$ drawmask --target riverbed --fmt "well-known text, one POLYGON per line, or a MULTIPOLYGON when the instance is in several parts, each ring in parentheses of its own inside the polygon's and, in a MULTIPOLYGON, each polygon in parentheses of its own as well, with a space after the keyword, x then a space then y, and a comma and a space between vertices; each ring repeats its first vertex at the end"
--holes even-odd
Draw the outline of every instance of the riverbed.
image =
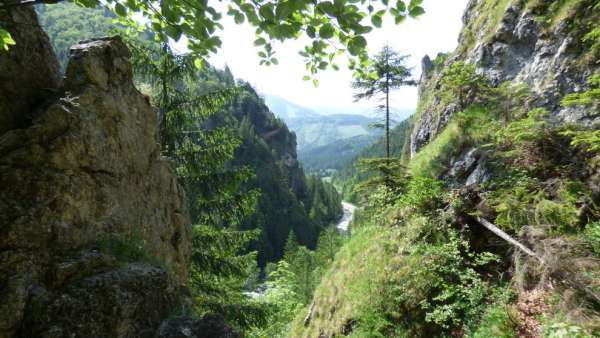
POLYGON ((336 227, 340 233, 347 233, 348 231, 349 226, 353 218, 356 207, 356 206, 350 203, 346 202, 342 202, 343 211, 343 215, 339 222, 336 225, 336 227))

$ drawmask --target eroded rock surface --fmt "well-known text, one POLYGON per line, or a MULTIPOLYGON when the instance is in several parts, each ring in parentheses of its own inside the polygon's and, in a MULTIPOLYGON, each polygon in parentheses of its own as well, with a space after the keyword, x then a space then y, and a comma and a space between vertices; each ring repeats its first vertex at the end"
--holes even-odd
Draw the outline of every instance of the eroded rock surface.
MULTIPOLYGON (((582 107, 563 107, 560 102, 566 94, 588 90, 587 79, 598 70, 598 63, 585 50, 585 44, 581 41, 585 32, 584 27, 594 27, 592 9, 594 1, 580 1, 562 17, 551 23, 544 23, 544 16, 556 15, 549 8, 537 9, 524 0, 511 0, 496 23, 495 18, 502 9, 497 3, 488 13, 483 11, 488 1, 480 0, 470 0, 463 18, 464 26, 459 39, 459 48, 445 61, 445 67, 458 60, 475 65, 477 72, 484 75, 494 86, 506 81, 527 84, 532 92, 533 100, 529 103, 533 107, 544 107, 549 111, 553 123, 579 123, 590 126, 600 120, 600 112, 582 107)), ((440 133, 453 115, 459 111, 456 107, 444 106, 440 99, 440 95, 432 95, 439 90, 442 68, 432 72, 429 64, 423 64, 423 75, 419 91, 422 104, 420 115, 412 131, 410 148, 412 156, 440 133)), ((549 6, 550 2, 538 2, 543 6, 549 6)))
MULTIPOLYGON (((160 155, 156 112, 145 97, 134 88, 128 49, 118 37, 84 42, 73 47, 63 87, 52 95, 46 95, 45 85, 57 83, 51 75, 58 74, 58 64, 53 55, 47 60, 39 61, 52 53, 46 38, 37 25, 33 11, 24 11, 31 23, 28 40, 20 39, 19 26, 10 28, 17 41, 10 54, 0 54, 0 74, 10 77, 15 87, 22 81, 30 81, 25 88, 34 98, 38 92, 44 100, 32 100, 23 105, 23 96, 4 96, 0 112, 0 121, 14 120, 12 106, 33 118, 28 124, 1 124, 11 130, 0 130, 0 337, 154 337, 162 320, 177 310, 180 286, 187 280, 191 240, 190 223, 183 190, 178 184, 170 162, 160 155), (17 59, 28 54, 29 62, 17 59), (16 74, 26 74, 24 78, 12 77, 16 74)), ((0 84, 5 87, 9 79, 2 77, 0 84)))

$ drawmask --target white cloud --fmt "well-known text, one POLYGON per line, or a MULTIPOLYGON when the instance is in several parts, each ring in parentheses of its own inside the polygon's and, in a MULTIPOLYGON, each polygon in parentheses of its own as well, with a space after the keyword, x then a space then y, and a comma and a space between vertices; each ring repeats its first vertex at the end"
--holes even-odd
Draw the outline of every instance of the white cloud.
MULTIPOLYGON (((211 58, 210 62, 219 67, 228 64, 235 76, 249 82, 261 93, 277 95, 303 106, 316 109, 330 107, 344 107, 356 105, 371 107, 372 103, 366 102, 352 103, 351 72, 343 68, 337 72, 332 70, 324 71, 319 74, 320 85, 316 88, 309 82, 303 81, 302 77, 307 74, 302 57, 296 53, 304 46, 303 41, 289 41, 277 46, 276 49, 279 65, 267 67, 258 65, 257 49, 252 45, 254 38, 254 29, 247 24, 237 25, 227 16, 224 21, 224 30, 221 34, 223 44, 218 54, 211 58)), ((370 52, 376 52, 386 43, 405 54, 410 54, 409 65, 413 67, 415 75, 419 76, 421 59, 426 53, 433 57, 439 52, 451 51, 456 47, 458 35, 462 24, 461 19, 467 0, 425 0, 423 5, 427 13, 420 18, 407 20, 400 25, 394 25, 391 19, 385 21, 382 29, 376 29, 367 36, 370 52)), ((416 108, 417 94, 416 88, 404 88, 394 93, 391 104, 397 108, 416 108)))

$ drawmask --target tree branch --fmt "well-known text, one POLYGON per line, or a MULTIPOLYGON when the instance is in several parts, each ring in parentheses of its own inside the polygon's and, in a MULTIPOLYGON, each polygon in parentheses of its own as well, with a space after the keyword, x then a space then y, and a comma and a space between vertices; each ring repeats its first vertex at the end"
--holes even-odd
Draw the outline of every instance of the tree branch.
POLYGON ((30 6, 38 4, 53 4, 64 1, 65 0, 22 0, 20 1, 16 1, 4 3, 0 5, 0 9, 6 9, 14 7, 26 6, 30 6))
POLYGON ((534 252, 528 248, 524 245, 514 239, 506 233, 490 222, 480 217, 476 217, 477 221, 482 225, 495 234, 509 243, 518 248, 525 253, 537 259, 543 264, 543 259, 534 252))

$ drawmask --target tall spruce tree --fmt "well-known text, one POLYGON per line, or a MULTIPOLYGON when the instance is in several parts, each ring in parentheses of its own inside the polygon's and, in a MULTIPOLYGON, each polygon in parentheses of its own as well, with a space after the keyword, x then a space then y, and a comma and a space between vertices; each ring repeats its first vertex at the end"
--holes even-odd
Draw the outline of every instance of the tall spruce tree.
POLYGON ((194 95, 189 82, 198 80, 198 72, 190 55, 175 55, 168 44, 163 44, 159 47, 151 43, 132 39, 130 43, 134 66, 140 81, 150 85, 151 99, 159 109, 160 139, 163 153, 173 161, 178 178, 186 190, 194 225, 190 280, 194 298, 194 310, 196 314, 217 313, 240 329, 264 325, 265 311, 262 306, 249 300, 242 292, 252 266, 256 266, 256 252, 245 253, 248 243, 258 238, 259 231, 236 231, 234 227, 254 210, 257 193, 244 191, 241 186, 252 174, 245 168, 236 168, 229 165, 240 142, 236 129, 231 127, 219 127, 209 128, 210 119, 236 91, 234 87, 200 96, 194 95))
POLYGON ((390 115, 389 111, 390 107, 390 92, 405 86, 412 86, 417 85, 415 81, 411 79, 411 70, 406 65, 406 60, 409 55, 401 55, 386 44, 382 50, 371 59, 371 63, 366 74, 356 77, 352 83, 352 87, 359 91, 355 94, 355 100, 370 99, 375 97, 383 101, 378 107, 385 110, 385 154, 386 158, 390 158, 390 115))

